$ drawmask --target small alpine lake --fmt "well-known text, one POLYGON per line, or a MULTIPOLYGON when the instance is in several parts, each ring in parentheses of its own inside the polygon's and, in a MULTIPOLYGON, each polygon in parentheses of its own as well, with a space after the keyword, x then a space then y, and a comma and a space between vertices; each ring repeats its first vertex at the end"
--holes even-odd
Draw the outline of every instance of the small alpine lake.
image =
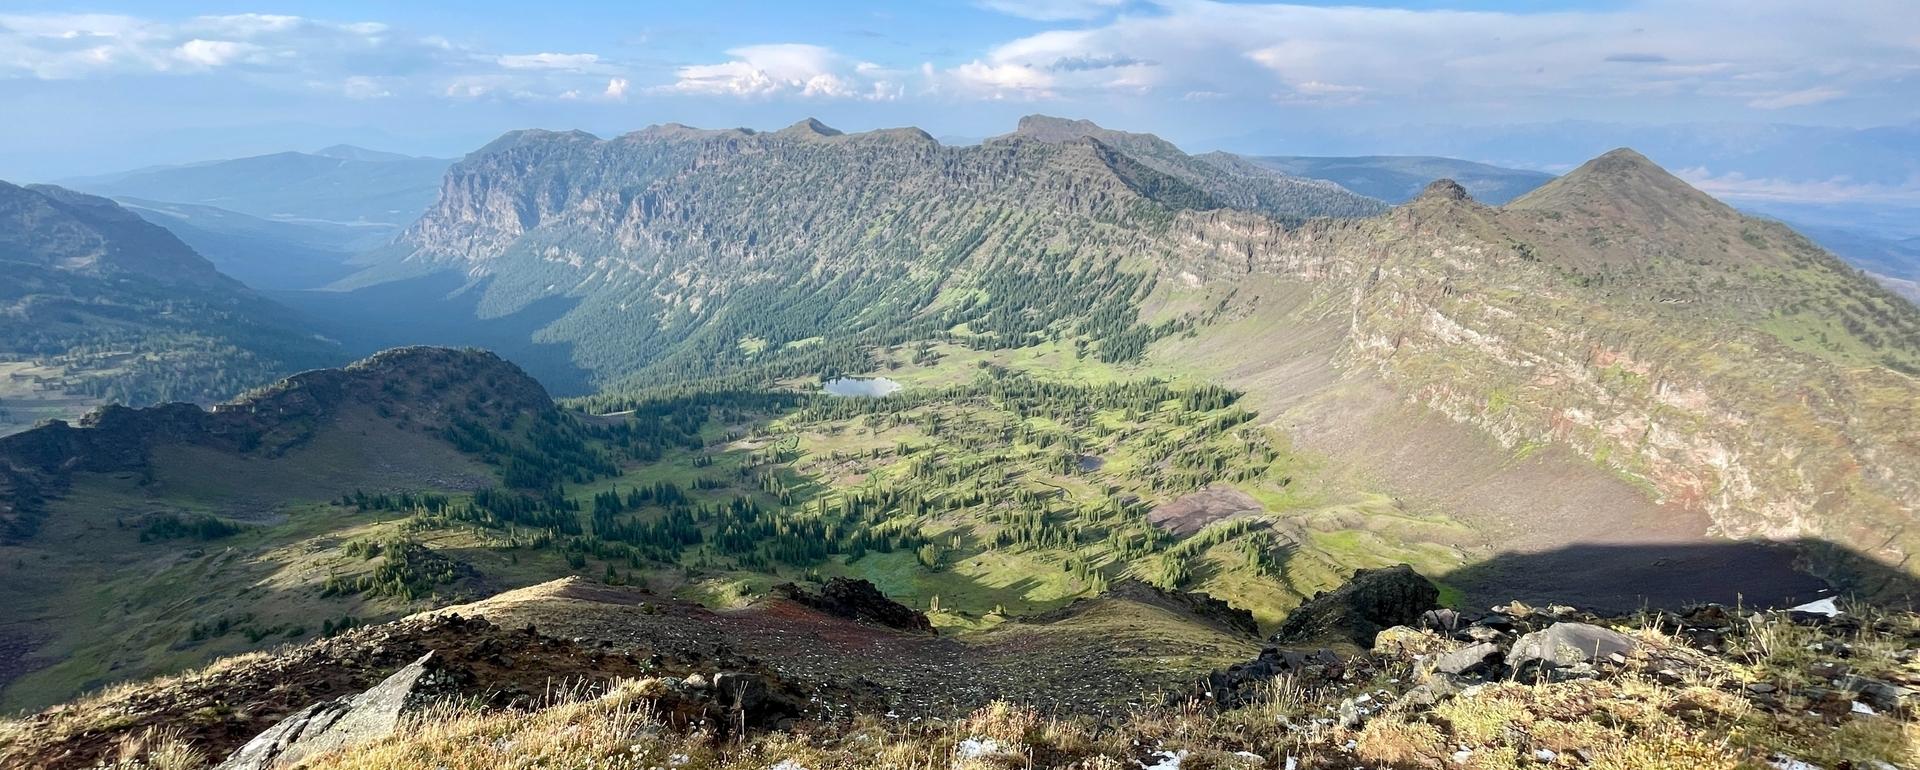
POLYGON ((821 387, 827 394, 838 397, 881 397, 894 393, 902 388, 901 384, 886 377, 864 378, 841 377, 823 382, 821 387))

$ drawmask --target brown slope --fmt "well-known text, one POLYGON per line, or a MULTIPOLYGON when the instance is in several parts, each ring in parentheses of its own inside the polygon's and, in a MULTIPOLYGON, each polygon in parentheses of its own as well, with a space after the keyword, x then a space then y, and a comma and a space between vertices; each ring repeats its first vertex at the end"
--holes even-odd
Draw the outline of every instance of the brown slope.
POLYGON ((687 656, 727 654, 762 660, 784 679, 848 700, 826 702, 828 709, 890 710, 903 716, 957 716, 1000 698, 1030 704, 1044 710, 1102 714, 1123 711, 1126 704, 1180 691, 1210 666, 1257 649, 1256 638, 1206 613, 1219 610, 1130 587, 1073 605, 1039 619, 1014 619, 985 633, 960 639, 909 632, 831 615, 787 599, 769 598, 743 608, 714 610, 629 587, 612 587, 569 577, 433 613, 481 617, 508 628, 532 624, 548 635, 614 640, 620 645, 639 645, 687 656))

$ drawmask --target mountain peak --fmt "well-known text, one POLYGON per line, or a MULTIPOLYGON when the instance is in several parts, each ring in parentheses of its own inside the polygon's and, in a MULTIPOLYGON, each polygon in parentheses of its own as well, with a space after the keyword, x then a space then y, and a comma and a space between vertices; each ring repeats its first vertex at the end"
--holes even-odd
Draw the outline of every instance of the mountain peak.
POLYGON ((1123 149, 1132 154, 1155 157, 1165 160, 1176 158, 1190 160, 1176 145, 1154 134, 1122 131, 1105 128, 1089 120, 1065 118, 1035 114, 1021 118, 1014 132, 1001 138, 1026 138, 1049 144, 1060 144, 1086 139, 1091 139, 1110 146, 1123 149))
POLYGON ((797 137, 822 138, 840 136, 844 132, 833 128, 812 117, 807 117, 775 133, 780 136, 797 137))
POLYGON ((1432 182, 1417 196, 1416 200, 1440 200, 1465 202, 1473 200, 1468 192, 1461 184, 1450 178, 1442 178, 1432 182))
POLYGON ((525 145, 568 142, 577 143, 589 143, 601 141, 598 136, 578 129, 559 131, 543 129, 521 129, 510 131, 470 154, 473 157, 501 152, 525 145))
POLYGON ((337 144, 315 151, 312 155, 343 160, 374 162, 384 162, 412 160, 413 156, 369 149, 347 144, 337 144))
POLYGON ((1021 117, 1013 135, 1054 142, 1089 136, 1096 136, 1111 132, 1089 120, 1064 118, 1039 114, 1033 114, 1021 117))
POLYGON ((1585 163, 1573 171, 1546 184, 1509 204, 1511 209, 1571 212, 1618 212, 1624 209, 1640 209, 1670 217, 1682 211, 1695 208, 1715 212, 1733 213, 1731 209, 1672 174, 1637 151, 1625 147, 1612 150, 1585 163))

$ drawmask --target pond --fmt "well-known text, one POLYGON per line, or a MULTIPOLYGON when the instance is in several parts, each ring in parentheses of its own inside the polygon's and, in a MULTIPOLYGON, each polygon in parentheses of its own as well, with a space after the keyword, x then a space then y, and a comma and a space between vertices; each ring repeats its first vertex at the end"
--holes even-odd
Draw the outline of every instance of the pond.
POLYGON ((824 382, 822 386, 824 391, 830 395, 842 397, 879 397, 888 395, 901 389, 902 384, 887 378, 851 378, 843 377, 824 382))

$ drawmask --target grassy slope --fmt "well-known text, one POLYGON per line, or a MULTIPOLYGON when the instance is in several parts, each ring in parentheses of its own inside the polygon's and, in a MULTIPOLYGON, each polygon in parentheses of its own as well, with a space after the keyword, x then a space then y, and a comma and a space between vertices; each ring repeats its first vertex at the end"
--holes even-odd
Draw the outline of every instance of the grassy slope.
MULTIPOLYGON (((441 524, 423 529, 399 512, 356 512, 327 502, 350 490, 460 490, 487 483, 493 472, 427 437, 391 431, 370 415, 331 428, 288 456, 269 460, 170 448, 155 457, 153 477, 85 476, 55 509, 43 536, 0 554, 0 583, 26 596, 28 584, 61 586, 21 613, 41 647, 6 695, 6 707, 43 704, 107 681, 170 672, 220 655, 320 633, 322 621, 382 619, 442 602, 530 584, 568 574, 629 579, 721 607, 744 602, 777 580, 840 575, 868 578, 899 600, 927 610, 938 600, 935 622, 953 631, 994 628, 1013 616, 1048 610, 1097 593, 1108 579, 1153 575, 1158 556, 1126 557, 1095 541, 1075 549, 993 546, 992 508, 939 512, 920 526, 946 553, 943 567, 929 570, 910 552, 872 553, 851 562, 841 555, 807 568, 741 569, 705 548, 688 549, 676 565, 643 569, 593 558, 571 567, 558 549, 533 549, 501 532, 441 524), (347 544, 380 542, 402 536, 477 570, 478 576, 436 588, 437 596, 416 601, 321 594, 327 578, 367 575, 380 561, 346 554, 347 544), (142 523, 161 513, 208 514, 247 525, 245 532, 214 541, 140 541, 142 523), (1099 564, 1099 581, 1068 569, 1074 559, 1099 564), (194 640, 194 624, 211 627, 224 621, 228 631, 194 640), (102 626, 127 630, 110 640, 95 633, 102 626)), ((1103 430, 1134 429, 1134 439, 1106 438, 1035 416, 1027 423, 1041 433, 1080 435, 1105 461, 1098 470, 1061 474, 1046 468, 1047 452, 1022 444, 1009 456, 954 446, 911 423, 872 425, 873 416, 801 423, 707 425, 705 449, 672 451, 657 461, 628 465, 618 477, 572 486, 567 494, 589 507, 595 493, 671 481, 699 501, 721 503, 743 492, 776 504, 739 469, 778 432, 796 439, 799 454, 773 469, 797 495, 796 506, 862 486, 870 477, 901 479, 915 457, 938 453, 952 462, 985 462, 1021 489, 1066 489, 1066 501, 1095 506, 1111 492, 1163 503, 1185 492, 1144 486, 1139 479, 1156 472, 1139 442, 1180 432, 1178 411, 1164 411, 1130 424, 1119 413, 1102 413, 1103 430), (723 480, 719 489, 693 489, 700 478, 723 480), (902 443, 919 451, 905 458, 891 454, 902 443)), ((1266 528, 1294 545, 1280 575, 1249 573, 1243 553, 1229 544, 1196 549, 1185 558, 1194 577, 1188 589, 1212 592, 1272 623, 1303 596, 1333 584, 1352 568, 1410 560, 1437 573, 1460 563, 1460 527, 1398 510, 1388 498, 1322 480, 1316 456, 1287 449, 1283 436, 1262 430, 1281 455, 1235 485, 1261 502, 1266 528)), ((935 363, 913 364, 903 348, 878 370, 916 391, 967 382, 986 364, 1009 366, 1062 382, 1126 382, 1163 373, 1150 367, 1119 367, 1076 356, 1070 344, 986 352, 941 345, 935 363)), ((934 411, 1005 419, 991 407, 935 404, 934 411)))
MULTIPOLYGON (((0 705, 8 709, 46 704, 111 680, 170 672, 281 639, 309 638, 321 632, 322 622, 349 616, 365 620, 396 617, 410 608, 406 603, 345 597, 319 597, 317 587, 331 574, 355 575, 371 570, 373 563, 343 555, 339 547, 350 539, 377 537, 398 527, 397 514, 347 514, 324 502, 354 488, 468 488, 492 472, 436 440, 385 426, 369 415, 340 421, 304 446, 276 459, 237 457, 207 450, 170 448, 156 454, 153 473, 83 474, 54 506, 40 534, 22 545, 0 546, 0 593, 14 598, 6 630, 39 641, 40 648, 20 662, 23 675, 8 686, 0 705), (208 542, 190 538, 142 541, 144 525, 160 515, 213 515, 247 527, 241 533, 208 542), (193 640, 193 625, 213 626, 227 620, 228 633, 193 640)), ((465 545, 455 532, 436 545, 465 545)))

